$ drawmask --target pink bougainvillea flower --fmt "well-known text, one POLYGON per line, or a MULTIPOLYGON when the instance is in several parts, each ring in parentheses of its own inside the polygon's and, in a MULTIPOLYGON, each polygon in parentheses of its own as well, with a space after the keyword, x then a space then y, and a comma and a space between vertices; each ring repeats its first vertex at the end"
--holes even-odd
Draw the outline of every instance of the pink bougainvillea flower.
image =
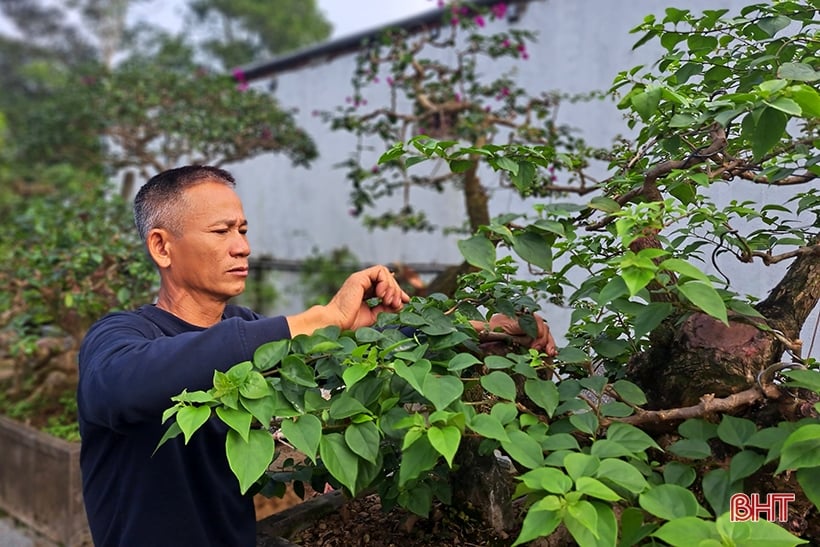
POLYGON ((503 18, 505 16, 507 9, 507 5, 502 2, 492 6, 491 10, 494 16, 499 19, 503 18))
POLYGON ((474 18, 474 22, 480 27, 484 27, 485 25, 485 21, 483 17, 479 15, 474 18))
POLYGON ((235 68, 232 72, 234 78, 238 83, 237 88, 240 92, 248 89, 248 85, 245 74, 241 69, 235 68))

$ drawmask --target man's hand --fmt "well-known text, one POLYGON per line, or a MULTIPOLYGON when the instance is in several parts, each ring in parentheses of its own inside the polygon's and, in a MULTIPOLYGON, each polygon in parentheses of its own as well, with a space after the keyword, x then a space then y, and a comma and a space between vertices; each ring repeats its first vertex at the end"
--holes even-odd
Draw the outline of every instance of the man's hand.
POLYGON ((525 333, 521 328, 516 318, 509 317, 503 314, 494 314, 488 322, 471 321, 472 326, 479 332, 479 339, 483 342, 500 342, 497 338, 492 337, 494 332, 510 337, 512 341, 529 347, 544 353, 550 357, 557 355, 557 347, 547 324, 540 316, 533 314, 537 329, 537 336, 533 338, 525 333))
POLYGON ((369 326, 375 323, 378 314, 382 312, 398 312, 410 298, 401 288, 390 271, 385 266, 374 266, 350 275, 337 293, 326 306, 316 306, 302 313, 287 318, 292 337, 301 334, 310 334, 319 328, 334 325, 346 330, 369 326), (371 307, 367 301, 374 298, 379 301, 371 307))
POLYGON ((346 281, 327 306, 330 313, 335 313, 339 322, 333 322, 343 329, 353 329, 372 325, 376 320, 378 314, 382 312, 398 312, 410 298, 402 289, 390 271, 385 266, 375 266, 352 274, 346 281), (378 299, 378 303, 372 307, 366 302, 373 298, 378 299))

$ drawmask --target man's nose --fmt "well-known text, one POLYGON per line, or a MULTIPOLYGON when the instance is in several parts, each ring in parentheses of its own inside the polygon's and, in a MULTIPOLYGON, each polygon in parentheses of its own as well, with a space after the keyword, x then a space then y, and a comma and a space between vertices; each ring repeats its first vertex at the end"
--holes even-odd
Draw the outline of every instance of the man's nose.
POLYGON ((231 247, 231 254, 234 256, 250 256, 251 251, 246 234, 238 234, 234 240, 231 247))

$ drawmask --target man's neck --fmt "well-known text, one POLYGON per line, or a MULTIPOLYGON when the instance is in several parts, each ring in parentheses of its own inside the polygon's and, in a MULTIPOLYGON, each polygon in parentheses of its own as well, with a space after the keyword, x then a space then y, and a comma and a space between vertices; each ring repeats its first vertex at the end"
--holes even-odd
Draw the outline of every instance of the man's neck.
POLYGON ((175 297, 167 291, 161 289, 156 304, 157 307, 172 314, 186 322, 196 326, 207 328, 220 322, 226 306, 226 302, 196 299, 191 295, 184 295, 175 297))

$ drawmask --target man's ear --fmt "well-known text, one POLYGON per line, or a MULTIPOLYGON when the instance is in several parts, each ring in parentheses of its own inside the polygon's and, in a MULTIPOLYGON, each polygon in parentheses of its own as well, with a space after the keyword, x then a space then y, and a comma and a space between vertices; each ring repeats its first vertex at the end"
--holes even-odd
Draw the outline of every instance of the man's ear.
POLYGON ((156 228, 148 232, 146 239, 146 244, 148 252, 153 260, 160 269, 168 268, 171 263, 170 249, 171 247, 170 234, 166 229, 156 228))

